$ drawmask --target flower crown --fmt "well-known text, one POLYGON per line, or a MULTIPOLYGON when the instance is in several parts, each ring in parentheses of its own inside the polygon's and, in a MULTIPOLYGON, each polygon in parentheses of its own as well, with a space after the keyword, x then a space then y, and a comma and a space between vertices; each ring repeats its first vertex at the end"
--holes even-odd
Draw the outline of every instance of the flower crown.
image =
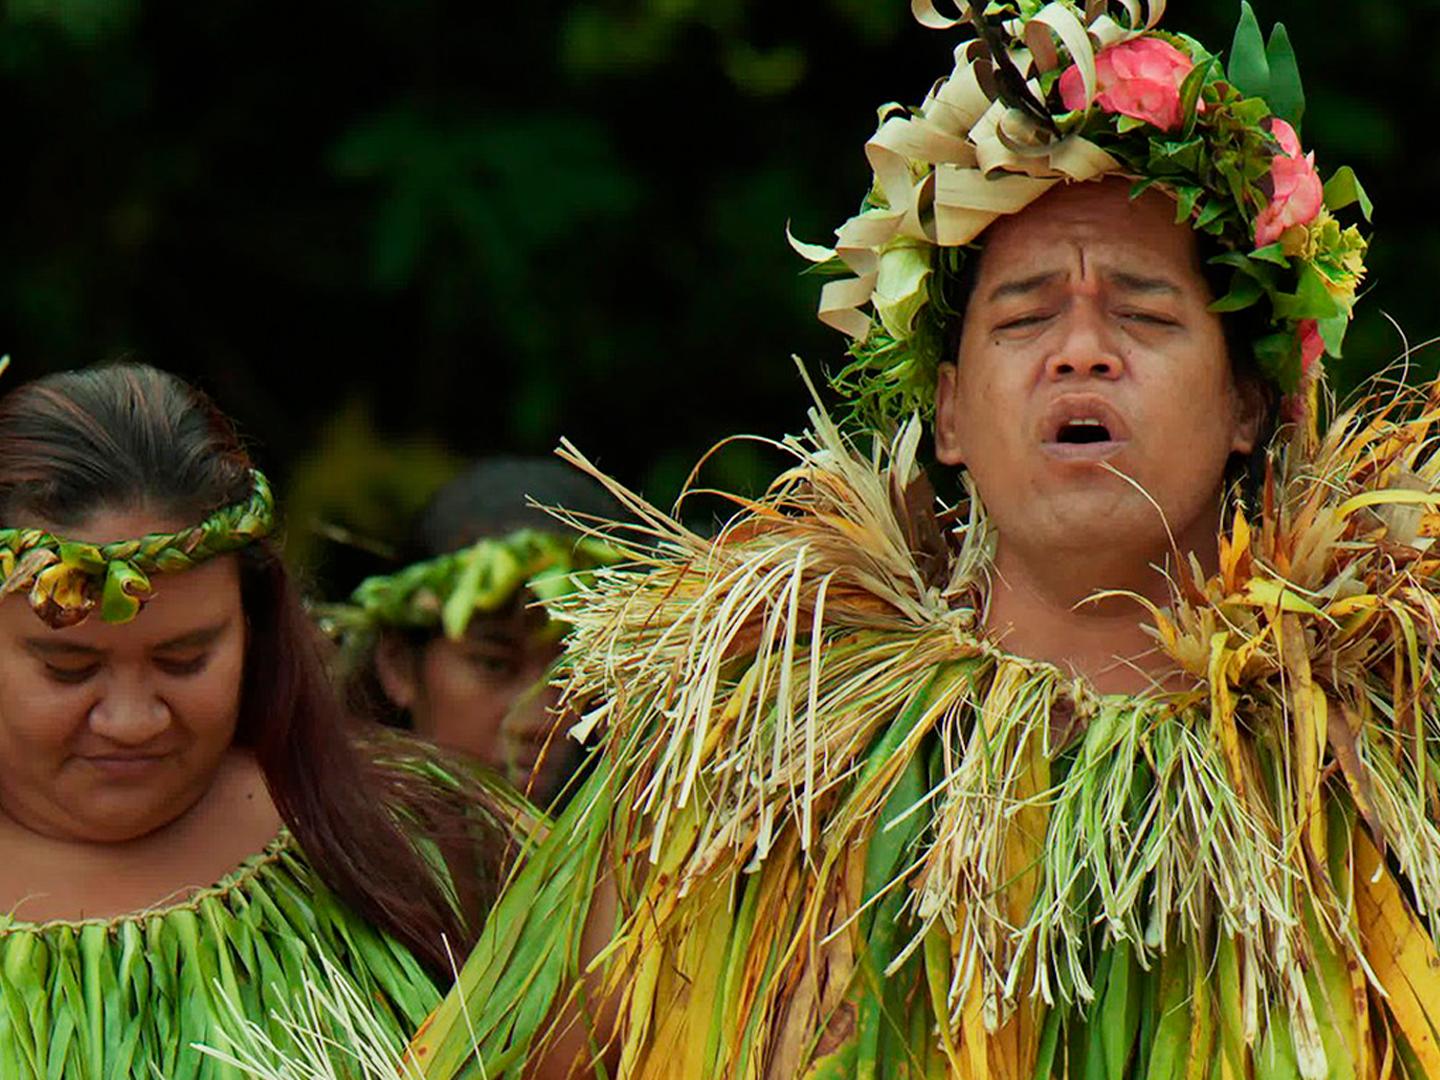
POLYGON ((882 428, 915 410, 929 412, 947 325, 957 314, 949 296, 967 249, 996 218, 1019 212, 1057 185, 1117 174, 1134 179, 1133 195, 1155 185, 1175 198, 1178 220, 1214 238, 1223 252, 1210 261, 1231 270, 1230 288, 1211 308, 1224 314, 1267 303, 1269 331, 1252 343, 1258 368, 1284 395, 1315 389, 1323 354, 1338 358, 1364 268, 1367 242, 1355 225, 1342 226, 1334 214, 1356 203, 1368 220, 1372 205, 1351 169, 1344 166, 1324 185, 1298 136, 1305 98, 1285 27, 1277 25, 1266 43, 1250 6, 1244 2, 1227 67, 1191 37, 1159 31, 1165 0, 1002 0, 983 8, 958 0, 959 17, 942 16, 931 0, 911 0, 916 17, 925 27, 947 30, 968 22, 979 36, 956 47, 956 66, 916 110, 886 104, 866 151, 875 179, 859 213, 839 228, 835 248, 790 241, 803 257, 843 276, 822 289, 819 318, 852 338, 849 361, 831 380, 863 422, 882 428))
POLYGON ((326 606, 317 613, 325 631, 349 646, 382 627, 409 629, 440 628, 452 641, 463 637, 475 614, 495 612, 511 602, 522 587, 544 602, 577 590, 586 571, 620 562, 622 554, 596 538, 565 536, 535 529, 522 529, 502 537, 487 537, 461 550, 408 566, 391 575, 367 578, 353 591, 348 604, 326 606))
POLYGON ((274 500, 268 480, 257 470, 250 470, 251 492, 246 499, 216 511, 202 522, 176 533, 156 534, 98 545, 64 539, 37 528, 0 528, 0 597, 27 591, 32 610, 50 626, 60 628, 80 623, 98 608, 102 621, 119 624, 133 620, 154 591, 148 575, 185 570, 209 559, 241 549, 271 533, 275 523, 274 500))

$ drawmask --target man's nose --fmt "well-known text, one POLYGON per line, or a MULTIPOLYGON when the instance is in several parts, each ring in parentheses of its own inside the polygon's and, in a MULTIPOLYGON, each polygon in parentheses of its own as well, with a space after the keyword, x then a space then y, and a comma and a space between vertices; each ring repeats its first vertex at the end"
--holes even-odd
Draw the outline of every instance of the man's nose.
POLYGON ((1064 333, 1046 360, 1046 375, 1053 381, 1076 377, 1112 380, 1120 378, 1124 373, 1125 365, 1111 329, 1107 324, 1100 305, 1095 297, 1077 297, 1065 316, 1064 333))
POLYGON ((127 746, 141 746, 162 734, 173 723, 170 707, 142 680, 115 680, 93 707, 89 715, 89 727, 96 734, 114 743, 127 746))

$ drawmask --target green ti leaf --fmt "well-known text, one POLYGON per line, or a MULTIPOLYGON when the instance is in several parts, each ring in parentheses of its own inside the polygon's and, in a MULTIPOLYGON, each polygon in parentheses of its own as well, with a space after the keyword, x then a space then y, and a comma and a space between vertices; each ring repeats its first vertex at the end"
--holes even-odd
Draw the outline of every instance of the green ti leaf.
POLYGON ((1230 289, 1225 295, 1212 303, 1208 309, 1219 314, 1243 310, 1252 306, 1266 294, 1263 286, 1254 278, 1243 274, 1237 273, 1232 281, 1230 289))
POLYGON ((1254 345, 1255 356, 1262 373, 1285 394, 1293 393, 1298 389, 1301 371, 1301 358, 1297 340, 1291 332, 1280 332, 1257 339, 1254 345))
POLYGON ((1298 321, 1306 319, 1326 320, 1346 314, 1344 309, 1327 287, 1324 279, 1310 264, 1303 264, 1300 269, 1298 286, 1294 294, 1278 294, 1275 298, 1275 314, 1283 319, 1298 321))
POLYGON ((108 564, 102 592, 101 607, 101 619, 108 623, 123 623, 132 620, 140 610, 142 599, 150 592, 150 582, 145 574, 128 562, 117 559, 108 564))
POLYGON ((58 544, 58 553, 62 564, 71 567, 76 567, 88 574, 98 573, 105 569, 107 562, 97 546, 81 542, 67 542, 58 544))
POLYGON ((1250 258, 1272 263, 1283 268, 1288 268, 1289 260, 1280 241, 1259 249, 1250 254, 1250 258))
POLYGON ((489 568, 485 560, 474 558, 465 563, 454 588, 442 607, 442 625, 447 636, 456 641, 463 636, 476 606, 476 599, 481 589, 484 576, 489 568))
POLYGON ((1268 104, 1275 115, 1289 122, 1299 132, 1305 108, 1305 98, 1297 61, 1288 33, 1283 24, 1277 23, 1273 29, 1266 50, 1269 73, 1269 88, 1265 96, 1268 104))
POLYGON ((1270 89, 1270 69, 1263 37, 1251 4, 1242 0, 1240 17, 1232 43, 1227 74, 1228 81, 1246 96, 1266 98, 1270 89))
POLYGON ((1373 204, 1352 168, 1348 165, 1340 167, 1324 187, 1324 199, 1326 208, 1334 213, 1358 202, 1366 222, 1372 220, 1373 204))
POLYGON ((1196 203, 1203 194, 1203 189, 1197 186, 1177 184, 1173 192, 1176 203, 1176 213, 1175 220, 1176 224, 1187 224, 1194 215, 1196 203))
POLYGON ((1216 62, 1213 57, 1197 58, 1194 66, 1182 83, 1180 91, 1181 101, 1181 110, 1180 114, 1184 121, 1182 139, 1192 138, 1199 115, 1198 106, 1204 88, 1212 79, 1216 62))
POLYGON ((1242 0, 1240 17, 1232 44, 1227 75, 1229 82, 1245 96, 1264 100, 1273 114, 1289 122, 1298 133, 1305 108, 1304 94, 1296 57, 1288 33, 1283 24, 1276 24, 1267 45, 1251 5, 1242 0))
POLYGON ((1130 944, 1121 941, 1113 946, 1115 954, 1106 991, 1100 1005, 1099 1018, 1100 1038, 1107 1080, 1127 1080, 1139 1024, 1140 973, 1130 944))
POLYGON ((1343 341, 1350 322, 1348 315, 1341 314, 1327 319, 1321 319, 1317 321, 1319 331, 1325 344, 1326 352, 1330 357, 1337 359, 1341 358, 1343 341))
POLYGON ((1278 290, 1277 271, 1267 262, 1261 262, 1242 252, 1227 252, 1209 259, 1210 264, 1228 266, 1257 281, 1268 291, 1278 290))

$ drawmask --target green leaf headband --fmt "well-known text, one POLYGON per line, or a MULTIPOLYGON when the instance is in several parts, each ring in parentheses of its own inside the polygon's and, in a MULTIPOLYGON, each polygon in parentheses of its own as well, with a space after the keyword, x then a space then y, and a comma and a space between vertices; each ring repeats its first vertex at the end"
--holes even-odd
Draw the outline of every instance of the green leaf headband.
POLYGON ((250 470, 252 489, 248 499, 217 511, 201 523, 181 531, 98 545, 64 539, 39 529, 0 529, 0 597, 28 589, 30 604, 38 616, 52 627, 66 627, 83 621, 98 605, 103 621, 118 624, 132 620, 153 592, 149 574, 185 570, 214 557, 233 552, 269 534, 274 526, 274 499, 267 479, 257 470, 250 470))
POLYGON ((569 594, 579 588, 585 572, 621 561, 622 552, 594 538, 568 536, 526 528, 502 537, 487 537, 466 548, 411 565, 391 575, 367 578, 353 591, 348 605, 333 605, 320 610, 321 621, 333 635, 344 638, 382 627, 420 630, 439 626, 452 641, 463 637, 474 614, 498 611, 509 603, 521 589, 528 589, 538 600, 547 601, 569 594))
POLYGON ((1056 185, 1115 174, 1135 179, 1135 194, 1156 185, 1176 199, 1177 220, 1216 238, 1225 252, 1213 261, 1232 270, 1232 287, 1213 306, 1220 313, 1268 302, 1270 331, 1253 344, 1260 370, 1285 394, 1314 393, 1323 354, 1338 358, 1360 281, 1367 242, 1355 226, 1342 227, 1333 214, 1357 202, 1368 221, 1371 204, 1348 166, 1323 186, 1296 133, 1305 106, 1298 69, 1283 25, 1265 42, 1248 3, 1243 5, 1227 71, 1195 40, 1157 30, 1165 0, 1002 1, 983 8, 955 0, 959 18, 942 16, 930 0, 911 0, 919 22, 942 31, 969 22, 980 36, 957 47, 955 69, 916 110, 887 104, 866 150, 875 178, 860 212, 838 229, 835 248, 790 241, 803 257, 843 276, 822 289, 819 318, 852 338, 849 361, 832 379, 862 422, 884 428, 915 410, 929 413, 947 325, 957 315, 946 297, 966 250, 997 217, 1018 213, 1056 185))

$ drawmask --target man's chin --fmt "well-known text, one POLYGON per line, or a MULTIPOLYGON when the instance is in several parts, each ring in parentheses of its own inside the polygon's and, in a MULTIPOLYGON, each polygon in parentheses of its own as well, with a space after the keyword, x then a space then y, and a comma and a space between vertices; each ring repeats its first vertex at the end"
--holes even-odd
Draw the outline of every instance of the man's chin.
POLYGON ((1160 511, 1137 486, 1114 474, 1096 471, 1094 475, 1076 478, 1059 490, 1038 490, 1014 521, 1009 514, 991 512, 1002 539, 1008 534, 1024 537, 1024 546, 1077 553, 1111 551, 1118 549, 1134 550, 1169 547, 1168 536, 1160 511))

